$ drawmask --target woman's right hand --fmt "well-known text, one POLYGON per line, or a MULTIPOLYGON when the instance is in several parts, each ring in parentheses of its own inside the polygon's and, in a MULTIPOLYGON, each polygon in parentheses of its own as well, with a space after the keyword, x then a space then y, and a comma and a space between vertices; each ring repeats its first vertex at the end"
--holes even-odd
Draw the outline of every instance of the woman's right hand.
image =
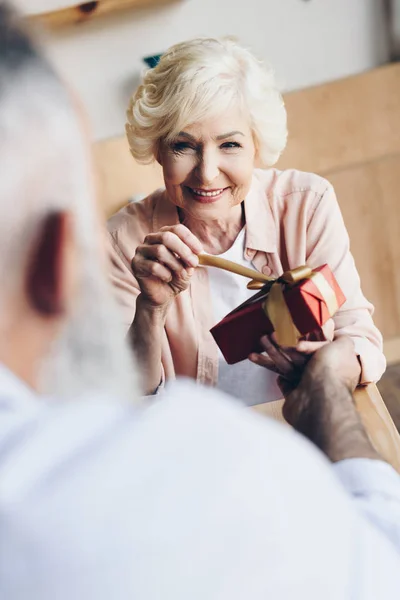
POLYGON ((195 267, 199 264, 198 256, 203 250, 202 245, 189 229, 181 224, 161 228, 157 233, 148 234, 141 245, 137 247, 135 255, 132 261, 132 269, 140 287, 143 300, 153 307, 168 308, 172 300, 181 292, 187 289, 195 267))

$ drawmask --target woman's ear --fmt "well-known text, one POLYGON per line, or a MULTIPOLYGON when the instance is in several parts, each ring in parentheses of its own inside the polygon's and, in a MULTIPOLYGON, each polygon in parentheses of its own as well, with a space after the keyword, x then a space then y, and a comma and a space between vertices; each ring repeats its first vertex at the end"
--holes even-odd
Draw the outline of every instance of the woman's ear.
POLYGON ((28 301, 32 308, 43 316, 61 316, 65 314, 70 298, 74 291, 75 271, 75 251, 72 218, 68 212, 55 212, 47 215, 44 219, 38 235, 34 241, 26 274, 26 290, 28 301))
POLYGON ((254 164, 255 168, 263 168, 260 158, 260 153, 258 141, 256 138, 256 137, 253 133, 253 138, 255 151, 254 156, 254 164))

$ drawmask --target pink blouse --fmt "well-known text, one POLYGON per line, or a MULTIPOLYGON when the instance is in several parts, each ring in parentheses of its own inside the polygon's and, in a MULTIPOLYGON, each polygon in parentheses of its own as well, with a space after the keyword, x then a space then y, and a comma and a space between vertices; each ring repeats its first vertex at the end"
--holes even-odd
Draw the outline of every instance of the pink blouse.
MULTIPOLYGON (((278 277, 286 270, 305 264, 314 267, 327 263, 334 273, 347 299, 334 318, 335 336, 348 335, 353 339, 362 364, 361 383, 377 381, 385 370, 385 360, 382 350, 382 337, 372 320, 373 308, 361 291, 359 277, 349 247, 349 239, 333 188, 329 182, 319 176, 294 170, 279 171, 275 169, 255 170, 251 189, 244 202, 246 223, 245 257, 253 262, 255 268, 264 274, 278 277)), ((214 324, 207 269, 199 266, 192 277, 190 288, 177 297, 168 312, 163 339, 162 362, 165 377, 186 376, 196 379, 199 383, 215 385, 218 379, 218 354, 217 347, 209 331, 214 324)), ((134 319, 136 299, 140 291, 130 266, 137 246, 142 243, 148 233, 157 231, 163 226, 177 224, 179 220, 176 207, 168 200, 165 190, 158 190, 140 202, 128 204, 109 220, 108 226, 110 239, 111 277, 127 330, 134 319)))

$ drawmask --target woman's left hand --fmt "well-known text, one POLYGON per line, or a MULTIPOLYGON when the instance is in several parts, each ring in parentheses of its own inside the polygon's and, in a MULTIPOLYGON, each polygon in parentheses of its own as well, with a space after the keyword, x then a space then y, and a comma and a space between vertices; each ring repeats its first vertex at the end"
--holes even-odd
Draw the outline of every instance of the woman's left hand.
POLYGON ((320 332, 311 335, 299 342, 296 347, 282 347, 277 343, 275 335, 269 336, 264 336, 261 340, 261 344, 265 351, 263 354, 253 353, 248 357, 253 363, 268 369, 280 376, 278 382, 283 392, 286 387, 285 381, 296 387, 302 375, 305 366, 313 354, 323 346, 329 343, 333 340, 334 332, 334 322, 331 318, 324 326, 320 332))

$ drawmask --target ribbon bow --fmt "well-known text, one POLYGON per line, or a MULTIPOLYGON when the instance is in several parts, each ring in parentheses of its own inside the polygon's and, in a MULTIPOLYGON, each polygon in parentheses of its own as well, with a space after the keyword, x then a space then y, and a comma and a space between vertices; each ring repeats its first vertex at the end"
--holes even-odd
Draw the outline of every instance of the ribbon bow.
POLYGON ((262 307, 273 326, 278 343, 283 346, 296 346, 302 335, 296 327, 286 303, 284 296, 284 289, 288 286, 292 286, 306 279, 310 279, 318 290, 325 302, 330 316, 333 316, 339 308, 338 301, 335 292, 323 275, 319 272, 314 272, 309 266, 301 266, 285 272, 278 279, 273 279, 265 284, 259 281, 253 280, 247 285, 248 289, 258 289, 268 291, 268 294, 262 307))

